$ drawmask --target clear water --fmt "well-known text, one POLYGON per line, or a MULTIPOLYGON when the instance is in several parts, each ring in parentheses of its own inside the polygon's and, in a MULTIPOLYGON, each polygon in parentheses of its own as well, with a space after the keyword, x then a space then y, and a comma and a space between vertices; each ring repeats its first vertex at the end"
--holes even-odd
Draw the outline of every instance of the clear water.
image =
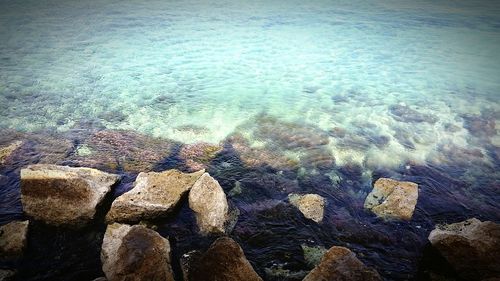
MULTIPOLYGON (((298 181, 302 191, 323 192, 339 204, 327 207, 335 214, 331 219, 338 229, 310 229, 324 245, 339 244, 326 238, 330 232, 347 236, 349 226, 341 232, 337 221, 347 213, 355 214, 352 224, 366 223, 376 233, 395 231, 418 233, 421 244, 436 221, 455 221, 472 215, 500 221, 498 199, 500 140, 498 129, 500 113, 500 1, 292 1, 224 1, 220 0, 186 1, 4 1, 0 2, 0 128, 29 133, 50 132, 64 135, 85 123, 114 130, 126 130, 181 143, 225 143, 236 134, 244 136, 252 148, 263 148, 293 160, 312 177, 328 176, 320 180, 298 181), (397 224, 389 227, 358 210, 370 188, 370 181, 378 175, 395 175, 418 182, 424 194, 417 208, 417 218, 410 230, 397 224), (333 155, 336 167, 324 170, 309 167, 310 151, 320 147, 323 155, 333 155), (295 135, 312 140, 288 145, 295 135), (332 186, 344 188, 341 195, 333 191, 332 186), (318 143, 313 141, 318 135, 327 137, 318 143)), ((389 279, 404 279, 414 275, 420 252, 407 243, 397 244, 412 254, 409 263, 400 262, 402 256, 386 256, 358 241, 351 242, 354 249, 367 252, 365 261, 377 267, 389 279), (400 276, 393 272, 406 272, 400 276)), ((245 170, 230 168, 234 159, 221 157, 210 166, 228 192, 237 179, 245 184, 260 177, 245 170)), ((247 202, 254 200, 285 200, 286 192, 269 194, 257 189, 246 198, 234 199, 249 217, 240 222, 241 227, 255 227, 252 215, 257 207, 247 202)), ((254 245, 245 244, 253 263, 265 255, 258 273, 273 260, 254 245)), ((17 176, 10 173, 26 162, 20 162, 6 172, 8 185, 17 187, 17 176)), ((3 199, 18 207, 18 193, 10 191, 3 199)), ((271 224, 281 236, 290 230, 271 224)), ((308 232, 296 235, 302 239, 312 233, 308 232)), ((237 227, 235 235, 248 242, 240 233, 237 227)), ((1 211, 9 219, 10 210, 1 211)), ((281 186, 274 177, 272 185, 281 186)), ((82 151, 76 142, 75 152, 82 151)))

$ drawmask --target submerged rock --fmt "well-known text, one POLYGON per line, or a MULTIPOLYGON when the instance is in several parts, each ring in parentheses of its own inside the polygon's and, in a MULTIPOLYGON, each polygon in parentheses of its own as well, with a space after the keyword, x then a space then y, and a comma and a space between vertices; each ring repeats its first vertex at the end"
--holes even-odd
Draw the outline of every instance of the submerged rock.
POLYGON ((479 280, 494 277, 500 278, 500 224, 489 221, 482 222, 475 218, 461 222, 445 225, 439 225, 431 232, 428 239, 432 244, 451 265, 464 280, 479 280))
POLYGON ((139 173, 134 184, 134 188, 120 196, 113 202, 111 208, 106 217, 107 222, 137 222, 141 220, 149 220, 166 216, 178 205, 183 195, 190 190, 193 185, 200 177, 204 172, 204 170, 188 174, 173 169, 162 172, 139 173))
POLYGON ((189 281, 262 281, 262 280, 255 271, 250 263, 246 258, 242 249, 234 240, 228 237, 222 237, 217 239, 203 255, 197 259, 194 264, 190 265, 189 281))
POLYGON ((162 237, 156 232, 143 226, 137 225, 132 226, 114 223, 108 226, 103 241, 101 254, 102 268, 108 281, 140 281, 144 280, 159 281, 173 281, 174 279, 171 266, 170 245, 168 240, 162 237))
POLYGON ((323 256, 319 265, 316 266, 302 281, 332 281, 339 280, 359 281, 382 280, 377 271, 364 265, 361 261, 357 259, 356 255, 348 249, 343 247, 333 246, 323 256))
POLYGON ((418 197, 418 186, 416 183, 408 182, 404 182, 386 178, 380 178, 375 182, 373 190, 368 195, 363 206, 368 209, 369 209, 376 214, 376 215, 385 219, 397 219, 410 220, 413 214, 418 197))
POLYGON ((420 123, 425 122, 431 124, 437 123, 438 119, 435 115, 422 113, 415 110, 405 105, 401 105, 393 105, 389 107, 389 111, 394 119, 401 122, 414 123, 420 123))
POLYGON ((464 126, 469 132, 471 134, 479 138, 483 138, 484 139, 489 138, 497 134, 496 123, 495 118, 490 116, 486 116, 482 115, 466 115, 462 116, 464 120, 464 126))
POLYGON ((0 281, 6 281, 13 280, 13 278, 16 272, 12 270, 10 270, 0 269, 0 281))
POLYGON ((245 137, 240 134, 235 134, 227 138, 228 142, 238 155, 241 160, 246 166, 251 167, 256 167, 268 165, 276 169, 294 169, 298 167, 298 161, 289 157, 288 157, 279 151, 266 148, 257 148, 251 147, 248 141, 245 137))
POLYGON ((19 259, 22 255, 27 243, 27 238, 29 221, 14 221, 0 227, 0 260, 14 260, 19 259))
POLYGON ((38 164, 29 166, 21 170, 21 199, 24 211, 27 215, 50 224, 57 225, 73 225, 78 226, 87 223, 94 217, 97 205, 101 202, 106 194, 110 191, 112 186, 119 180, 119 176, 103 172, 95 169, 87 168, 74 168, 70 167, 44 164, 38 164))
POLYGON ((75 153, 70 157, 70 161, 81 166, 87 166, 102 169, 109 169, 114 170, 120 168, 126 171, 135 172, 151 171, 157 163, 161 161, 170 154, 173 144, 171 141, 152 137, 136 133, 136 132, 120 130, 101 130, 94 133, 89 137, 77 148, 75 153))
POLYGON ((300 246, 302 247, 304 259, 309 266, 316 266, 320 263, 321 259, 323 256, 327 251, 328 250, 321 246, 308 246, 304 244, 300 246))
POLYGON ((310 168, 314 168, 322 170, 329 169, 333 168, 335 164, 335 158, 330 150, 326 148, 322 147, 317 147, 319 148, 308 149, 304 155, 300 157, 300 161, 302 166, 310 168))
POLYGON ((319 223, 323 220, 324 213, 324 209, 326 201, 322 196, 315 194, 307 194, 303 195, 295 194, 290 194, 288 197, 291 204, 298 208, 305 217, 319 223))
POLYGON ((223 148, 219 145, 215 145, 207 143, 203 142, 199 143, 183 145, 179 152, 179 157, 184 160, 187 168, 191 171, 196 171, 208 168, 210 162, 223 148))
POLYGON ((23 144, 23 142, 19 140, 15 141, 13 141, 13 142, 7 145, 3 146, 0 147, 0 165, 5 163, 5 162, 10 155, 23 144))
POLYGON ((207 173, 204 173, 194 184, 189 194, 189 206, 195 214, 197 223, 201 233, 205 234, 214 233, 225 233, 225 228, 229 220, 229 206, 224 192, 218 182, 207 173))

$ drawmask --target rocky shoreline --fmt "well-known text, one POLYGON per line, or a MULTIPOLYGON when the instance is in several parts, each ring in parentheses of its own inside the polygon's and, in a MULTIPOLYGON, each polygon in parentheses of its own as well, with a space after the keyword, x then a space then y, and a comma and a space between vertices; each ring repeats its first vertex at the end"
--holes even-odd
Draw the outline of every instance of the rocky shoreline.
MULTIPOLYGON (((227 197, 219 182, 203 170, 187 173, 172 169, 161 172, 138 173, 133 188, 114 199, 105 217, 108 224, 102 242, 101 257, 102 267, 105 277, 98 280, 175 280, 176 276, 181 276, 185 280, 262 280, 246 257, 243 250, 236 241, 230 238, 236 219, 231 213, 227 197), (173 215, 172 209, 176 208, 186 200, 194 215, 199 233, 216 239, 205 252, 196 251, 183 254, 177 263, 181 264, 181 272, 174 273, 169 237, 162 237, 155 229, 154 221, 173 215)), ((22 168, 20 174, 22 203, 26 216, 32 221, 39 222, 56 227, 73 228, 82 228, 93 221, 98 208, 106 196, 120 179, 120 176, 90 168, 37 164, 22 168)), ((483 280, 500 277, 500 225, 493 222, 482 222, 474 218, 463 222, 447 225, 439 225, 428 235, 430 243, 457 273, 459 280, 483 280)), ((418 196, 418 185, 411 182, 403 182, 392 179, 380 178, 374 184, 373 190, 366 198, 364 207, 382 219, 403 221, 411 220, 418 196)), ((360 261, 349 248, 333 246, 323 254, 320 262, 302 279, 307 281, 322 280, 383 280, 378 272, 360 261)), ((26 248, 33 247, 27 243, 29 232, 29 221, 14 221, 0 227, 0 252, 3 260, 14 262, 21 259, 26 248)), ((291 194, 288 201, 307 218, 318 224, 322 224, 326 199, 316 194, 291 194)), ((16 267, 1 270, 2 280, 16 280, 16 267)))

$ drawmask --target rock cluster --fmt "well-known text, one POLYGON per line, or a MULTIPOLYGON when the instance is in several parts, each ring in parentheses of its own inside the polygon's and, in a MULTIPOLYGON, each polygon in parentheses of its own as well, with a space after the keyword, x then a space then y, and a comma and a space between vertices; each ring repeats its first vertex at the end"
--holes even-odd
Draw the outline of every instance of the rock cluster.
POLYGON ((500 224, 489 221, 482 222, 477 219, 473 218, 465 221, 446 225, 438 225, 430 234, 428 238, 431 243, 451 265, 464 280, 480 280, 488 278, 500 278, 500 224))
POLYGON ((119 176, 88 168, 75 168, 64 166, 60 166, 45 164, 39 164, 35 165, 31 165, 21 170, 21 199, 24 211, 29 216, 53 225, 67 225, 80 226, 85 224, 92 220, 95 214, 97 205, 102 201, 106 194, 110 191, 112 186, 119 180, 119 176))
POLYGON ((180 203, 181 199, 191 188, 204 172, 204 170, 189 174, 181 172, 177 170, 168 170, 163 172, 159 172, 140 173, 135 180, 134 188, 120 196, 112 203, 112 206, 106 217, 107 222, 137 222, 143 220, 149 220, 166 216, 180 203))
POLYGON ((158 234, 158 233, 143 226, 137 225, 132 226, 114 223, 108 226, 104 237, 101 254, 101 259, 103 266, 103 270, 108 281, 120 281, 124 280, 137 281, 145 280, 158 281, 174 281, 172 269, 170 265, 171 261, 169 241, 158 234))
POLYGON ((348 249, 343 247, 333 246, 324 254, 320 262, 302 281, 341 281, 345 280, 356 281, 377 281, 382 280, 378 273, 373 269, 366 266, 357 258, 355 254, 348 249))
POLYGON ((324 209, 326 201, 322 196, 315 194, 309 194, 301 195, 292 193, 288 197, 290 203, 299 209, 305 217, 319 223, 323 220, 324 213, 324 209))
POLYGON ((14 260, 19 259, 22 255, 25 248, 26 248, 27 242, 28 229, 29 221, 14 221, 0 227, 0 260, 14 260))
POLYGON ((413 214, 418 197, 418 185, 411 182, 406 182, 385 178, 380 178, 375 182, 373 190, 368 195, 363 206, 368 209, 369 209, 378 216, 385 219, 395 219, 410 220, 413 214))

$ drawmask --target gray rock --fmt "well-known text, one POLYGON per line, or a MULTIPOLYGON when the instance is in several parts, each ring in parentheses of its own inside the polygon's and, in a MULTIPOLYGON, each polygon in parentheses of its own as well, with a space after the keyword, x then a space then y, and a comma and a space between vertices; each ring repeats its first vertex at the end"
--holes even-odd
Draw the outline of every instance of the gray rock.
POLYGON ((71 167, 43 164, 29 166, 21 170, 21 198, 24 212, 29 216, 53 225, 66 225, 81 226, 92 220, 95 214, 97 205, 102 201, 106 194, 110 191, 112 186, 119 180, 119 176, 103 172, 95 169, 87 168, 73 168, 71 167))
POLYGON ((500 278, 500 224, 489 221, 482 222, 475 218, 473 218, 465 221, 446 225, 438 225, 430 234, 428 238, 431 243, 452 266, 463 280, 478 280, 495 277, 500 278))
POLYGON ((106 217, 107 222, 137 222, 143 220, 149 220, 167 216, 179 203, 183 195, 190 190, 193 185, 204 172, 204 170, 189 174, 181 172, 177 170, 168 170, 160 173, 156 172, 140 173, 137 177, 134 186, 134 188, 120 196, 112 203, 112 206, 106 217))
POLYGON ((162 237, 156 232, 143 226, 137 225, 132 226, 115 223, 108 226, 103 241, 101 254, 102 268, 108 281, 140 281, 144 280, 155 281, 173 281, 174 279, 171 266, 170 245, 168 240, 162 237))

